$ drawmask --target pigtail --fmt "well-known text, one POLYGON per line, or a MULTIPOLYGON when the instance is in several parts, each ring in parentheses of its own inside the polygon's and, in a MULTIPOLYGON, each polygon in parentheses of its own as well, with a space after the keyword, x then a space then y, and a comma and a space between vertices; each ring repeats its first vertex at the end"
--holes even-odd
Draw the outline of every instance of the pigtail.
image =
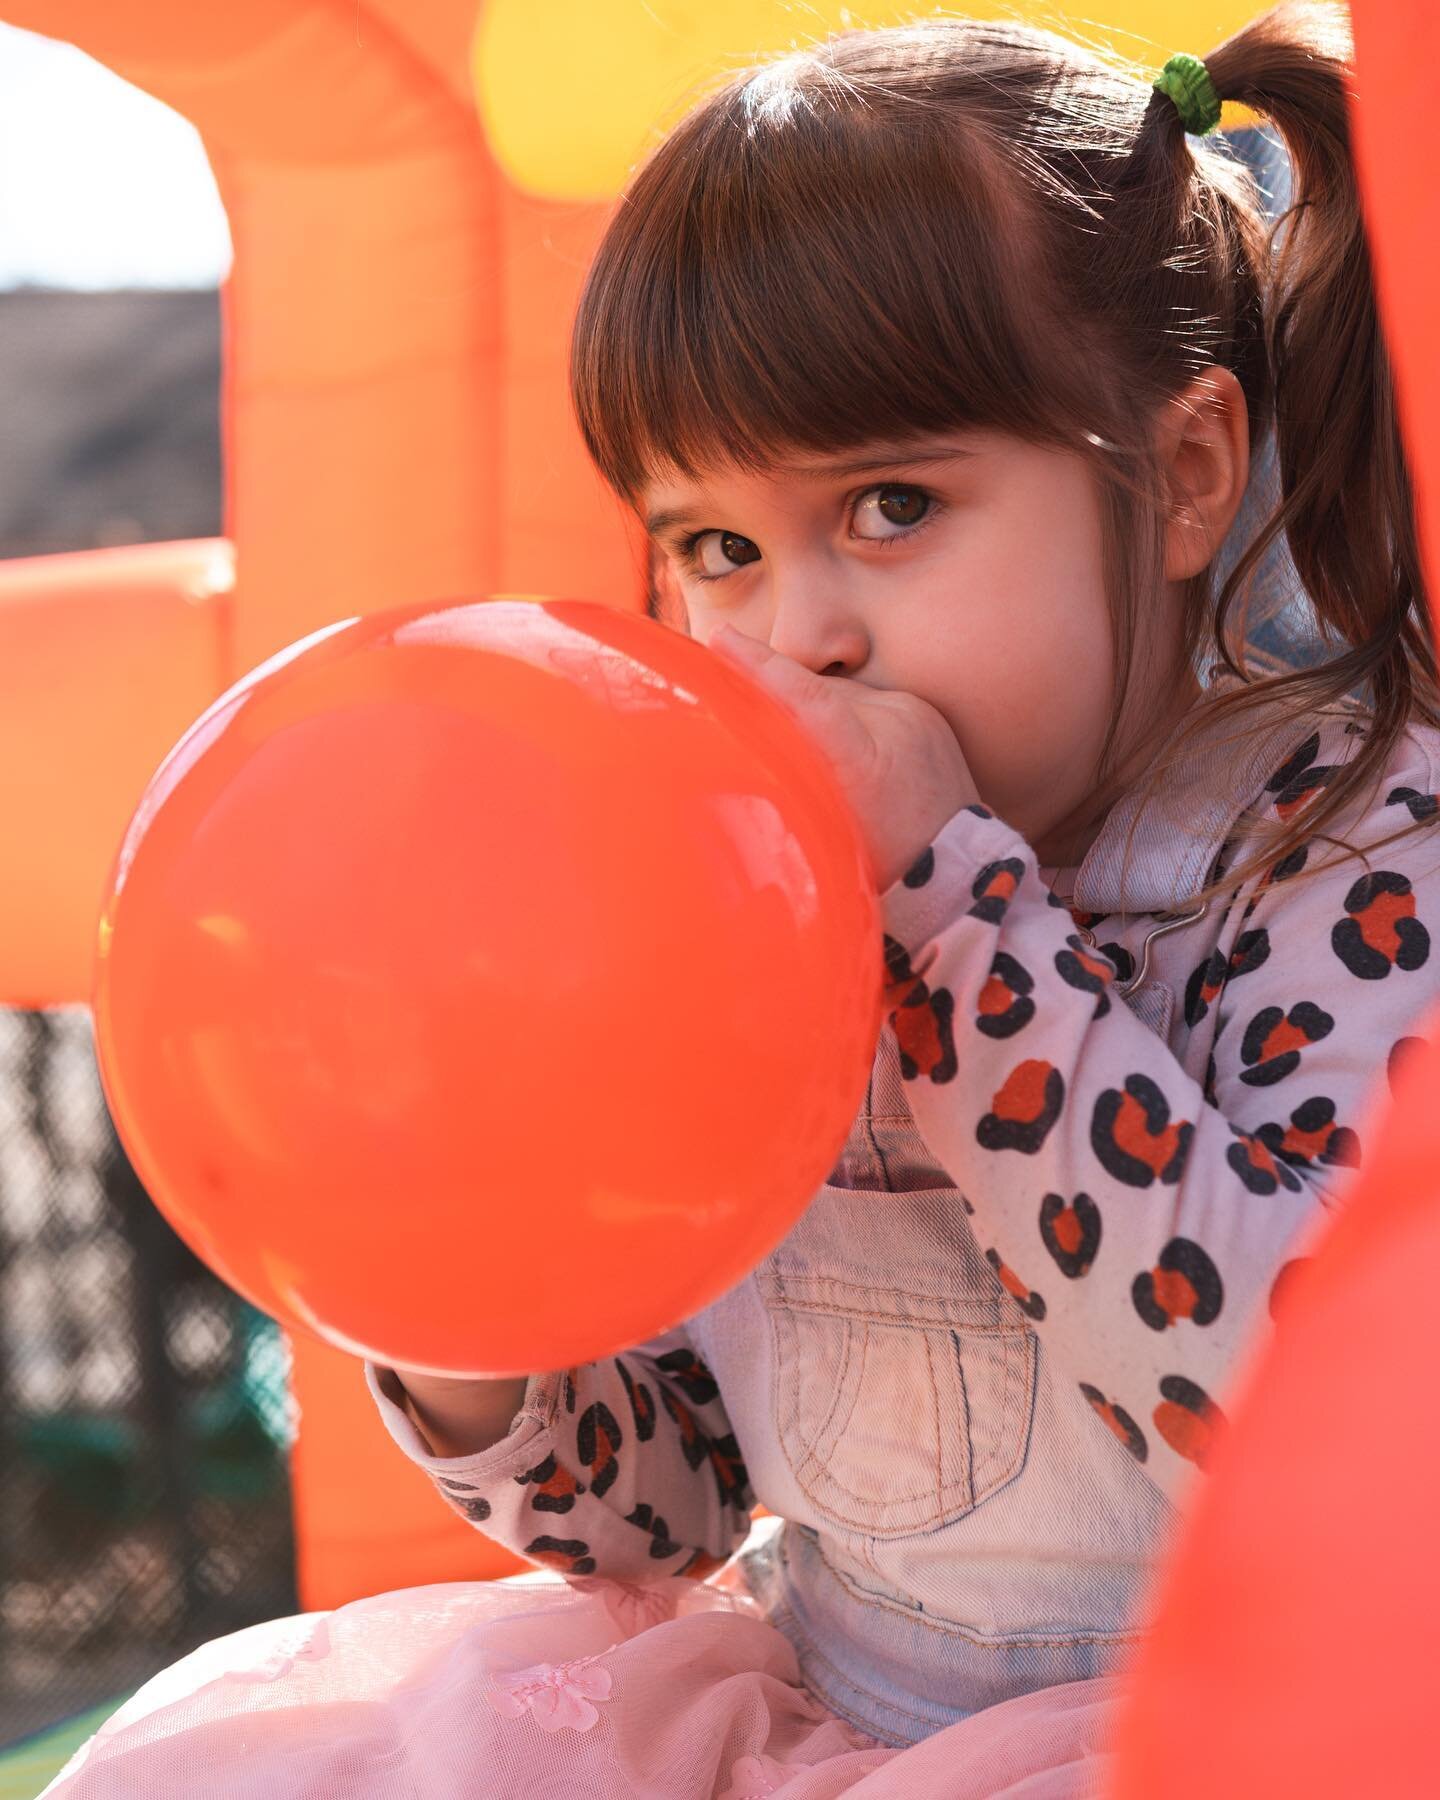
MULTIPOLYGON (((1281 531, 1332 656, 1316 667, 1259 680, 1231 699, 1248 703, 1286 691, 1305 710, 1331 707, 1358 693, 1372 714, 1359 748, 1265 851, 1279 857, 1332 820, 1379 776, 1411 717, 1437 724, 1436 667, 1417 539, 1411 481, 1403 450, 1389 358, 1382 334, 1351 146, 1347 92, 1353 81, 1349 24, 1339 7, 1293 0, 1264 15, 1203 59, 1219 97, 1245 104, 1272 121, 1289 151, 1293 172, 1293 202, 1274 228, 1266 261, 1265 349, 1281 489, 1281 503, 1227 578, 1213 605, 1214 648, 1237 674, 1225 622, 1255 567, 1281 531)), ((1151 108, 1168 109, 1171 144, 1184 127, 1159 93, 1151 108)))
POLYGON ((1351 146, 1346 97, 1351 49, 1348 28, 1339 10, 1295 4, 1278 8, 1220 47, 1208 61, 1221 93, 1269 116, 1286 142, 1295 172, 1295 201, 1280 226, 1269 334, 1283 503, 1278 522, 1287 532, 1295 565, 1322 622, 1355 648, 1335 665, 1346 684, 1367 683, 1378 737, 1403 724, 1416 697, 1416 672, 1433 684, 1435 673, 1409 475, 1403 450, 1388 354, 1381 330, 1351 146))

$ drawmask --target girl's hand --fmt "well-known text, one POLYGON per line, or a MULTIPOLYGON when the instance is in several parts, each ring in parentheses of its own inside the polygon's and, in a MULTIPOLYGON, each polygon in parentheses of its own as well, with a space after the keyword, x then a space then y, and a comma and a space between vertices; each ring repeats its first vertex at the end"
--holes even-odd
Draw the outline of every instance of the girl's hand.
POLYGON ((979 797, 959 744, 944 717, 926 701, 906 691, 877 689, 856 681, 825 677, 724 623, 709 637, 707 646, 750 672, 789 708, 830 761, 858 819, 873 863, 877 890, 882 893, 900 878, 953 815, 979 797))

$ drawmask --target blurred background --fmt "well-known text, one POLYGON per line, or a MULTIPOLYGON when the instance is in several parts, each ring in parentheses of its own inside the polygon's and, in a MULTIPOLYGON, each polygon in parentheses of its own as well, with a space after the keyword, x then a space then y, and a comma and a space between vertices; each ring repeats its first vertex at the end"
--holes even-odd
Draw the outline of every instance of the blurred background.
MULTIPOLYGON (((0 1747, 125 1692, 192 1645, 255 1620, 296 1610, 287 1451, 294 1433, 284 1339, 273 1324, 237 1298, 180 1243, 140 1189, 111 1128, 96 1077, 87 1010, 0 1011, 0 1747)), ((219 285, 231 263, 226 220, 200 139, 189 123, 74 48, 0 24, 0 559, 221 534, 219 285)), ((26 849, 10 844, 7 861, 18 867, 26 849)))

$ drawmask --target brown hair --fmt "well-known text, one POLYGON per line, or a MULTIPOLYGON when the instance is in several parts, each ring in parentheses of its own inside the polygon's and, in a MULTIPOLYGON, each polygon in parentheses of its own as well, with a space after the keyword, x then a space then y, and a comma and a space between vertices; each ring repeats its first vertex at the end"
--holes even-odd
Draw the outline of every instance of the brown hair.
POLYGON ((1351 40, 1341 8, 1293 0, 1258 19, 1204 58, 1218 94, 1267 115, 1283 138, 1294 170, 1294 202, 1271 232, 1250 176, 1228 150, 1189 139, 1173 103, 1128 68, 1046 30, 950 18, 840 36, 736 78, 687 117, 640 170, 602 241, 579 306, 572 351, 572 388, 585 442, 606 480, 632 502, 659 464, 683 471, 971 426, 1078 450, 1096 469, 1105 525, 1105 574, 1115 645, 1115 708, 1095 777, 1104 792, 1132 679, 1137 612, 1161 581, 1167 497, 1150 436, 1157 409, 1210 365, 1232 370, 1247 400, 1252 453, 1274 425, 1281 503, 1216 594, 1210 569, 1185 584, 1183 667, 1207 640, 1239 682, 1200 701, 1151 779, 1180 755, 1194 730, 1225 717, 1239 736, 1275 726, 1258 708, 1277 699, 1299 719, 1339 708, 1358 690, 1371 715, 1354 755, 1286 817, 1248 826, 1260 849, 1195 896, 1230 888, 1330 825, 1379 777, 1410 718, 1440 723, 1410 489, 1365 243, 1346 112, 1351 40), (1249 584, 1264 552, 1282 532, 1332 656, 1309 668, 1261 674, 1238 659, 1249 584))

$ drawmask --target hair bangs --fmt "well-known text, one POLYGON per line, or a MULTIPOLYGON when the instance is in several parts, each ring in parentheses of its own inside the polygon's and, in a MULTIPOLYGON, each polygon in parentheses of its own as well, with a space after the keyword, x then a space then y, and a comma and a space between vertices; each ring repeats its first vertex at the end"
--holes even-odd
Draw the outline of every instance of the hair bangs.
POLYGON ((1030 202, 987 134, 983 115, 962 120, 940 105, 875 106, 856 70, 798 55, 735 85, 687 120, 637 177, 593 264, 576 325, 571 376, 577 412, 590 453, 610 485, 632 500, 656 470, 670 465, 689 475, 716 464, 773 464, 796 452, 833 451, 876 440, 902 441, 941 430, 992 426, 1050 441, 1073 436, 1079 411, 1055 376, 1054 303, 1025 218, 1030 202))

